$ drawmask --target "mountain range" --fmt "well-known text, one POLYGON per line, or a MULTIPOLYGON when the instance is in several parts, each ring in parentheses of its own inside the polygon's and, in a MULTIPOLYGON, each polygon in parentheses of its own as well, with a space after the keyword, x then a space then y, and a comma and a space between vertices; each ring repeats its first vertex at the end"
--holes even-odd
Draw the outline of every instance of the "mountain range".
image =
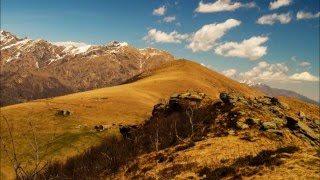
POLYGON ((19 38, 11 33, 5 31, 1 31, 1 72, 0 76, 1 84, 1 106, 18 103, 41 98, 46 98, 104 87, 121 84, 128 79, 146 70, 160 65, 175 58, 168 52, 151 48, 137 49, 124 42, 113 42, 99 46, 68 42, 52 43, 45 40, 33 40, 29 38, 19 38))
POLYGON ((262 83, 258 83, 248 80, 242 80, 241 83, 246 84, 251 87, 260 91, 268 95, 269 96, 277 97, 278 96, 285 96, 295 98, 300 100, 306 102, 320 106, 319 105, 320 103, 309 98, 305 96, 300 94, 293 91, 283 89, 275 88, 274 88, 262 83))

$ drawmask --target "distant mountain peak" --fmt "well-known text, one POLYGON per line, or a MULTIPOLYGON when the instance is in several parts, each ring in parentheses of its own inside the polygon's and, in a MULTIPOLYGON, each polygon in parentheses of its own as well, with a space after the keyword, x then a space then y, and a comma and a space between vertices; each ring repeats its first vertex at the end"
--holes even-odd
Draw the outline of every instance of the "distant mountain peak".
POLYGON ((256 82, 246 79, 248 80, 244 80, 240 81, 240 83, 245 84, 252 88, 256 89, 268 95, 269 96, 285 96, 295 98, 300 100, 306 102, 317 105, 319 105, 319 102, 313 100, 305 96, 290 90, 274 88, 269 86, 269 85, 261 83, 262 82, 256 82))

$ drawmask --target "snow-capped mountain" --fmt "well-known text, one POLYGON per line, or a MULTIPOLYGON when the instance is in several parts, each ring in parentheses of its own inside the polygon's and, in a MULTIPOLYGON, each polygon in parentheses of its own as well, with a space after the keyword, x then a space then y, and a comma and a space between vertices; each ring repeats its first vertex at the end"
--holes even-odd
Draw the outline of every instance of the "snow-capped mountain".
POLYGON ((5 31, 1 31, 1 42, 0 46, 1 52, 1 81, 3 86, 1 89, 1 105, 5 105, 34 99, 50 97, 75 92, 82 91, 119 84, 136 75, 146 70, 157 66, 163 63, 174 59, 173 55, 165 51, 151 48, 137 49, 124 42, 112 42, 102 45, 89 45, 84 43, 68 42, 50 42, 41 39, 35 40, 28 38, 20 38, 9 32, 5 31))
POLYGON ((274 88, 260 82, 256 82, 249 80, 242 80, 240 82, 260 91, 268 95, 269 96, 283 96, 292 97, 300 100, 306 102, 311 103, 317 105, 319 105, 319 102, 317 102, 307 97, 293 91, 282 89, 274 88))

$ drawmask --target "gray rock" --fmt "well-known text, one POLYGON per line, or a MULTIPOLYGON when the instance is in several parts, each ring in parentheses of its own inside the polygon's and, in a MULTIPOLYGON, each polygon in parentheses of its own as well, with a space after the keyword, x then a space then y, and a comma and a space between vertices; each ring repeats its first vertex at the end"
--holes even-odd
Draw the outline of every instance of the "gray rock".
POLYGON ((282 109, 289 110, 290 109, 289 105, 285 104, 287 103, 281 102, 280 101, 280 106, 282 109))
POLYGON ((256 98, 256 101, 266 105, 271 105, 272 104, 271 99, 271 97, 265 96, 261 97, 256 98))
POLYGON ((278 127, 282 127, 286 126, 287 122, 285 119, 275 118, 273 118, 272 121, 276 123, 278 127))
POLYGON ((300 111, 299 113, 299 117, 302 119, 306 117, 306 116, 304 112, 300 111))
POLYGON ((274 122, 263 122, 261 128, 262 130, 277 129, 278 129, 278 127, 276 123, 274 122))
POLYGON ((248 125, 242 122, 239 122, 239 120, 236 124, 237 128, 244 130, 244 129, 248 129, 250 127, 248 125))
POLYGON ((179 94, 177 93, 172 95, 171 94, 170 98, 179 98, 179 94))
POLYGON ((229 93, 223 92, 221 93, 220 94, 220 99, 225 103, 234 103, 238 101, 238 97, 242 95, 235 93, 229 93))
POLYGON ((313 140, 319 140, 319 135, 314 132, 308 125, 301 121, 299 121, 299 120, 289 116, 287 116, 287 127, 291 130, 295 132, 298 131, 313 140))
POLYGON ((283 136, 283 132, 281 130, 269 129, 265 131, 269 132, 274 133, 278 135, 283 136))
POLYGON ((283 111, 282 110, 282 109, 277 106, 270 106, 269 110, 277 116, 279 117, 283 117, 284 115, 283 111))
POLYGON ((298 124, 297 124, 300 129, 305 135, 314 140, 318 140, 319 139, 319 135, 318 135, 308 126, 304 123, 300 121, 299 120, 298 124))
POLYGON ((233 130, 229 130, 228 133, 229 135, 234 136, 236 135, 235 131, 233 130))

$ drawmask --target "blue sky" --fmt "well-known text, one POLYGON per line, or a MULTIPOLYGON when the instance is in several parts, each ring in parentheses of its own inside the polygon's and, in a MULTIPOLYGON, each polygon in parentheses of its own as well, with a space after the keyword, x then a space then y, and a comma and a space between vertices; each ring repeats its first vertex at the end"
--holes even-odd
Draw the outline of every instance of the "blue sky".
POLYGON ((1 0, 1 28, 22 37, 28 36, 34 39, 42 38, 52 42, 71 41, 98 45, 113 41, 125 41, 137 48, 152 47, 167 50, 172 53, 178 58, 184 58, 196 61, 238 80, 247 79, 268 84, 276 87, 294 90, 313 99, 319 100, 319 0, 245 0, 241 1, 235 0, 175 0, 169 1, 157 0, 141 0, 137 1, 127 0, 54 0, 1 0))

